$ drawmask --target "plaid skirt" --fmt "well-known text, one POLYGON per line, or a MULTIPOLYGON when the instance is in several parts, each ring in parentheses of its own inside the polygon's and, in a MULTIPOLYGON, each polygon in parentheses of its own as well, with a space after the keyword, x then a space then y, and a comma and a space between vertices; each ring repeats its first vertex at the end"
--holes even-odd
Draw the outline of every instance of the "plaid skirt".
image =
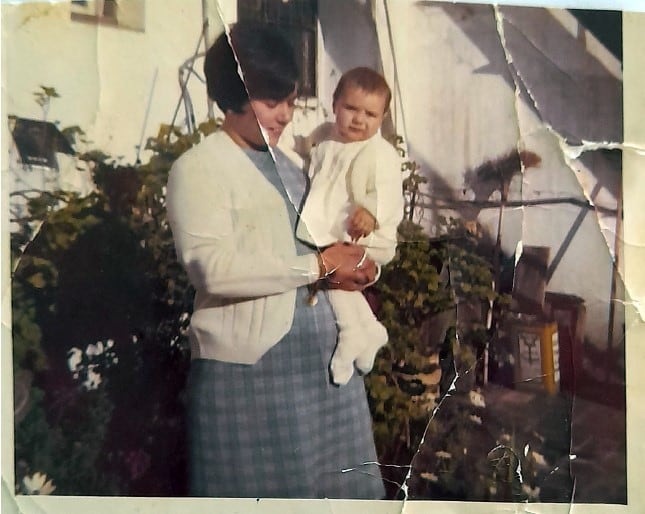
POLYGON ((192 360, 188 383, 190 468, 190 492, 192 496, 225 497, 380 499, 385 494, 376 457, 369 410, 363 380, 355 375, 346 386, 338 387, 330 383, 328 366, 336 341, 337 333, 332 311, 325 295, 320 293, 318 304, 312 308, 306 304, 307 288, 299 288, 294 322, 291 331, 253 366, 202 359, 192 360))

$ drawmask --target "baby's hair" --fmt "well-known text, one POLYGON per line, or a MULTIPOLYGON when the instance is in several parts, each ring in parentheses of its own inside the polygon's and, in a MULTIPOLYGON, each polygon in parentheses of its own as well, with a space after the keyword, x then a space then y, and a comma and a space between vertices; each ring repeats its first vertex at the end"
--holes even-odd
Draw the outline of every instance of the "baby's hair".
POLYGON ((357 87, 369 93, 380 94, 385 97, 385 112, 388 111, 392 95, 391 90, 383 76, 373 69, 366 67, 356 67, 344 73, 340 79, 333 94, 333 105, 337 102, 347 87, 357 87))

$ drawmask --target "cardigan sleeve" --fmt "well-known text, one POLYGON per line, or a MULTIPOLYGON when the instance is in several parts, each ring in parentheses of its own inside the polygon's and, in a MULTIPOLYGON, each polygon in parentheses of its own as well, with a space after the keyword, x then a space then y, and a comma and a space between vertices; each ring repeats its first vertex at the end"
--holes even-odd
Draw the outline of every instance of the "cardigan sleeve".
POLYGON ((247 243, 259 237, 257 233, 239 221, 244 212, 235 212, 228 206, 227 197, 231 194, 222 184, 224 177, 220 176, 217 180, 205 178, 199 167, 199 159, 193 159, 186 155, 187 159, 179 159, 170 170, 167 191, 167 211, 179 260, 187 271, 190 281, 196 289, 221 298, 243 298, 247 299, 282 293, 316 281, 319 271, 316 254, 285 256, 277 255, 259 242, 255 244, 240 244, 244 239, 247 243))
POLYGON ((401 160, 396 151, 390 144, 383 140, 373 145, 366 146, 357 156, 353 162, 349 178, 352 202, 367 209, 377 219, 377 228, 368 236, 360 239, 357 243, 368 247, 369 256, 380 264, 387 264, 394 256, 397 243, 397 229, 403 217, 403 210, 404 204, 402 188, 401 160))

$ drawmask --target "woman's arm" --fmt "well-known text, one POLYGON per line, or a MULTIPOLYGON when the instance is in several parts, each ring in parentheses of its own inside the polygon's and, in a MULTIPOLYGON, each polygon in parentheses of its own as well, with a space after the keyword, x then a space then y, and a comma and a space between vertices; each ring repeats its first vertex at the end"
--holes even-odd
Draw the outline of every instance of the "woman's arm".
MULTIPOLYGON (((270 251, 260 241, 268 236, 262 232, 268 223, 289 223, 287 212, 279 209, 237 211, 231 208, 230 191, 225 192, 225 177, 220 177, 217 181, 190 167, 191 159, 176 162, 169 174, 167 208, 178 256, 195 288, 216 296, 228 298, 250 298, 282 293, 324 278, 329 281, 330 286, 348 290, 360 290, 375 277, 374 264, 369 260, 359 269, 354 268, 363 255, 363 249, 354 245, 334 245, 322 252, 320 260, 317 253, 296 256, 280 255, 270 251), (259 217, 264 218, 256 226, 259 217)), ((284 246, 292 245, 290 227, 286 226, 284 246)), ((279 248, 282 242, 275 241, 279 248)))
MULTIPOLYGON (((187 271, 190 280, 196 289, 218 296, 232 298, 246 298, 278 294, 315 281, 319 278, 318 262, 315 254, 299 256, 281 257, 263 247, 260 237, 261 223, 258 228, 252 225, 253 212, 234 212, 231 206, 231 192, 235 185, 226 183, 226 176, 221 176, 216 180, 197 169, 191 169, 194 160, 187 159, 176 162, 169 175, 167 202, 168 215, 179 259, 187 271), (254 239, 259 242, 252 245, 254 239)), ((265 216, 277 217, 275 212, 265 212, 265 216)), ((278 218, 274 222, 283 221, 278 218)))

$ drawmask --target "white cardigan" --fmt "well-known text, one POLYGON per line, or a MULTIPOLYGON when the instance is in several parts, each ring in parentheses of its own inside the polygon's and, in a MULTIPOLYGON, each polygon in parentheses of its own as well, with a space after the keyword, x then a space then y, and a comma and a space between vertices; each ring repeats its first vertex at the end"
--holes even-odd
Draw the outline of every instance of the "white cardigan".
POLYGON ((350 241, 346 226, 346 221, 353 205, 360 205, 369 211, 377 220, 377 227, 372 233, 356 242, 365 247, 369 256, 379 264, 386 264, 394 257, 397 244, 397 229, 403 216, 404 203, 402 189, 401 159, 394 147, 378 133, 366 141, 344 143, 330 139, 322 142, 312 150, 310 170, 311 186, 302 211, 297 236, 302 240, 322 247, 339 240, 350 241))
POLYGON ((167 191, 167 210, 178 256, 196 290, 190 333, 192 358, 204 358, 252 365, 288 332, 292 324, 295 305, 296 288, 317 281, 319 272, 317 259, 314 253, 298 256, 287 209, 281 196, 244 153, 224 131, 209 136, 198 145, 185 152, 174 164, 170 172, 167 191))

